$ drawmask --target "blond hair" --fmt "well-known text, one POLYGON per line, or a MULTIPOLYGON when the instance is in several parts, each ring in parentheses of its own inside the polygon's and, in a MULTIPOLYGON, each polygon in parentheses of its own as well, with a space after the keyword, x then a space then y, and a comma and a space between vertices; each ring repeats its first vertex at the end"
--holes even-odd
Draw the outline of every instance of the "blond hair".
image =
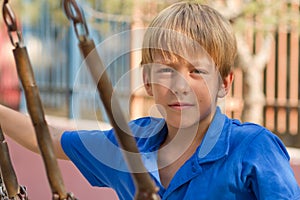
POLYGON ((226 77, 230 72, 234 63, 237 49, 234 33, 230 24, 221 14, 214 9, 206 5, 202 5, 197 3, 185 2, 181 2, 172 5, 158 14, 150 24, 144 35, 142 54, 142 65, 154 62, 154 55, 157 53, 161 53, 164 57, 169 56, 173 53, 163 53, 167 51, 172 52, 176 54, 182 53, 187 54, 200 49, 195 46, 201 46, 202 50, 205 50, 213 60, 219 71, 222 77, 226 77))

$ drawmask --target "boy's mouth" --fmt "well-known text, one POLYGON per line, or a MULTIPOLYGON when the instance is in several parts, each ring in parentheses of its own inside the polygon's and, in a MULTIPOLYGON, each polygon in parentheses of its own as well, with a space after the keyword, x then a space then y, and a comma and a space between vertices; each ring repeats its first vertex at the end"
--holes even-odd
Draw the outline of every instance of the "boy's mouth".
POLYGON ((175 102, 173 103, 172 103, 168 105, 169 107, 177 110, 181 110, 185 109, 190 108, 194 105, 193 104, 185 102, 175 102))

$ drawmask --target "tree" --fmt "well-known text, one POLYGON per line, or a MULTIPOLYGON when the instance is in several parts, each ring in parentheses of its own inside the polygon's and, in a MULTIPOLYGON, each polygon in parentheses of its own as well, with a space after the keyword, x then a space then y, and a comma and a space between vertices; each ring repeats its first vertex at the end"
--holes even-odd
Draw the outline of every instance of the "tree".
POLYGON ((218 1, 211 4, 216 8, 231 21, 236 31, 236 35, 238 47, 238 52, 236 66, 241 68, 243 72, 244 82, 244 108, 242 114, 242 120, 254 122, 261 124, 263 123, 263 111, 265 103, 265 97, 263 89, 263 72, 270 58, 274 34, 278 29, 279 27, 286 26, 288 31, 298 31, 293 29, 299 29, 299 10, 290 8, 295 5, 299 7, 299 1, 275 1, 267 0, 245 1, 228 0, 226 1, 218 1), (257 48, 253 48, 245 36, 249 31, 252 27, 252 36, 260 37, 261 46, 257 48), (283 8, 287 8, 287 12, 283 12, 283 8))

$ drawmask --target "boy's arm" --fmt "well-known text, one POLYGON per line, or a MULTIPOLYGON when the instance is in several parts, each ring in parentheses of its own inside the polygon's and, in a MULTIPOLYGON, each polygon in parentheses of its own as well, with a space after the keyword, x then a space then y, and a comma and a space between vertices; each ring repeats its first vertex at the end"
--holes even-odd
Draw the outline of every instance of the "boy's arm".
MULTIPOLYGON (((31 121, 30 117, 1 105, 0 106, 0 123, 4 134, 8 136, 21 145, 30 150, 37 153, 40 153, 36 138, 35 131, 31 121)), ((68 159, 61 147, 60 140, 63 130, 54 127, 48 126, 49 130, 52 140, 55 153, 57 158, 64 159, 68 159)))

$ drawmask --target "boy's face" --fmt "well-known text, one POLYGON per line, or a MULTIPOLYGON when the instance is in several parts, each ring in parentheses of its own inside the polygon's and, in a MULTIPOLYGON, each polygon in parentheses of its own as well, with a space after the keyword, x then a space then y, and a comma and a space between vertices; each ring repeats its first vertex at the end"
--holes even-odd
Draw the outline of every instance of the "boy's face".
POLYGON ((215 65, 209 56, 204 55, 202 56, 198 56, 190 57, 188 61, 185 59, 177 56, 176 59, 168 60, 162 58, 162 56, 156 56, 153 63, 148 66, 150 69, 148 73, 144 72, 144 80, 146 89, 149 95, 153 96, 156 104, 160 112, 166 120, 168 125, 177 128, 185 128, 199 123, 212 116, 214 110, 217 102, 217 97, 223 97, 226 93, 223 82, 215 65))

